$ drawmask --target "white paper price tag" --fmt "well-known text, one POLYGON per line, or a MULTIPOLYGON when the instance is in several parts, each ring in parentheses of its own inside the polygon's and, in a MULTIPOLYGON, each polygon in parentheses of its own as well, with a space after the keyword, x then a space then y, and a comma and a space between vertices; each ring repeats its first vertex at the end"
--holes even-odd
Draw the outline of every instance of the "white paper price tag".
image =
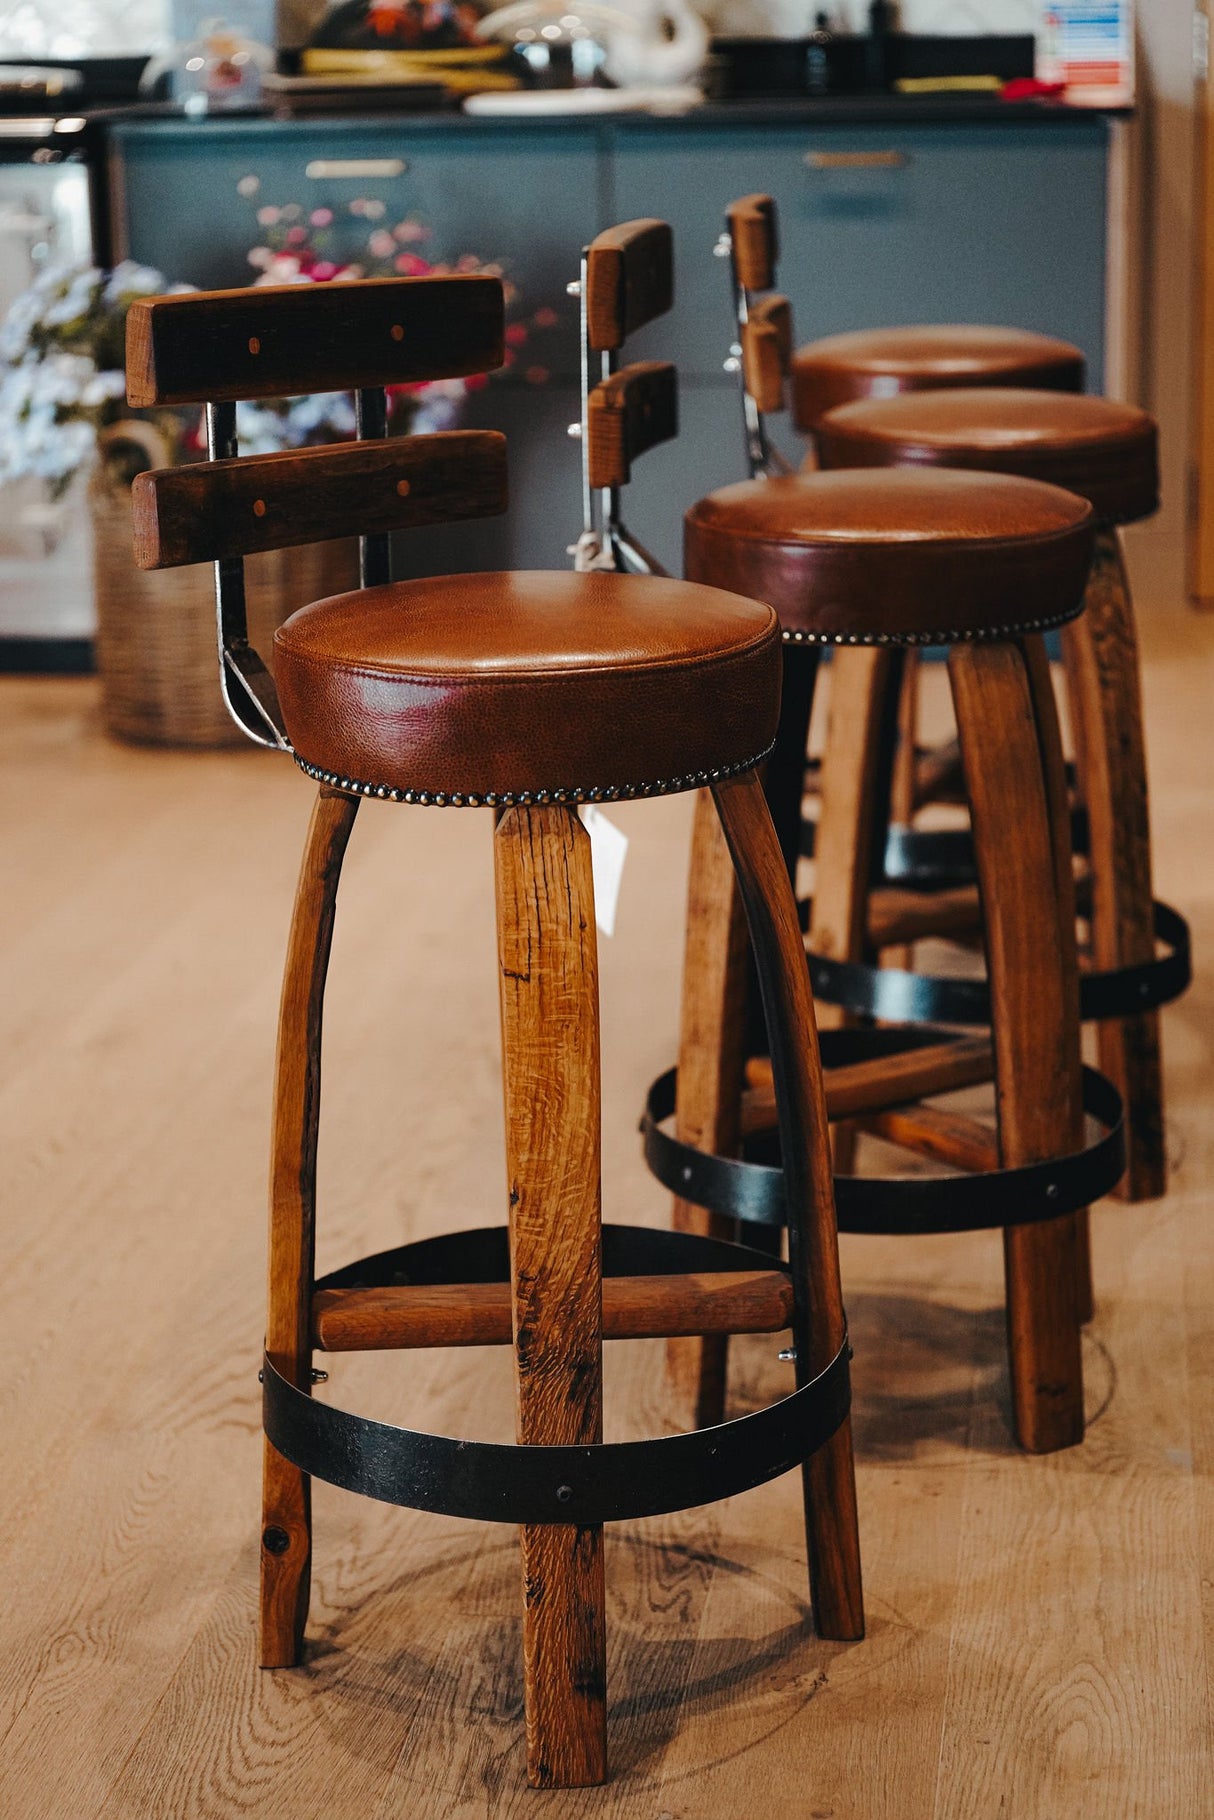
POLYGON ((586 804, 580 808, 581 818, 590 838, 593 875, 596 921, 599 929, 607 937, 613 936, 623 868, 628 846, 628 837, 595 806, 586 804))

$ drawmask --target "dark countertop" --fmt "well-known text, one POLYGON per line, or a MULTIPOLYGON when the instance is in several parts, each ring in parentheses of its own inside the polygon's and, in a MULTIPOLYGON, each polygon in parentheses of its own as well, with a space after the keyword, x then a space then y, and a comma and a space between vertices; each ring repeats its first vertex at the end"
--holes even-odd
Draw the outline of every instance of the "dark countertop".
POLYGON ((546 130, 619 130, 690 125, 704 128, 841 126, 1071 124, 1111 114, 1125 116, 1131 109, 1096 109, 1040 100, 1006 102, 981 94, 917 95, 861 94, 813 99, 715 101, 672 115, 649 113, 474 116, 457 110, 414 111, 403 109, 273 112, 215 113, 188 119, 178 109, 162 105, 137 105, 92 113, 92 123, 117 130, 150 126, 169 136, 194 135, 208 129, 274 132, 285 126, 324 132, 379 125, 438 132, 528 127, 546 130))

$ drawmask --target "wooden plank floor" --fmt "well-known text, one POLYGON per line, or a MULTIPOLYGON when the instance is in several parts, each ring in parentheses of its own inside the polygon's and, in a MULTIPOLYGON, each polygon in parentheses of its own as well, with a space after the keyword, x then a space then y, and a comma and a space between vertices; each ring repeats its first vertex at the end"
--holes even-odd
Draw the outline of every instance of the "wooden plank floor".
MULTIPOLYGON (((300 1672, 259 1673, 254 1654, 264 1173, 275 1006, 285 927, 311 791, 289 763, 250 751, 196 757, 118 747, 102 737, 90 682, 0 682, 0 813, 6 864, 0 900, 0 1434, 0 1812, 9 1820, 256 1816, 258 1820, 627 1816, 642 1820, 965 1820, 1204 1816, 1214 1812, 1209 1657, 1214 1601, 1214 1018, 1214 794, 1210 791, 1214 621, 1158 612, 1146 624, 1158 878, 1192 917, 1200 980, 1165 1022, 1174 1191, 1155 1207, 1103 1206, 1095 1219, 1099 1313, 1085 1344, 1091 1426, 1085 1447, 1047 1459, 1023 1459, 1009 1441, 997 1240, 846 1241, 869 1638, 846 1648, 810 1635, 796 1476, 719 1506, 609 1532, 611 1786, 538 1796, 523 1787, 517 1555, 513 1532, 386 1509, 319 1486, 312 1652, 300 1672)), ((331 975, 321 1173, 321 1266, 415 1235, 504 1217, 489 837, 484 816, 370 805, 354 832, 331 975)), ((635 1121, 643 1086, 672 1057, 689 802, 675 799, 617 812, 632 841, 615 941, 603 943, 606 1204, 611 1217, 661 1223, 667 1210, 639 1163, 635 1121)), ((339 1361, 329 1388, 369 1414, 483 1438, 512 1432, 507 1355, 483 1351, 339 1361)), ((660 1432, 671 1424, 658 1343, 628 1342, 608 1350, 607 1436, 660 1432)), ((733 1406, 742 1409, 787 1387, 774 1338, 736 1347, 733 1406)))

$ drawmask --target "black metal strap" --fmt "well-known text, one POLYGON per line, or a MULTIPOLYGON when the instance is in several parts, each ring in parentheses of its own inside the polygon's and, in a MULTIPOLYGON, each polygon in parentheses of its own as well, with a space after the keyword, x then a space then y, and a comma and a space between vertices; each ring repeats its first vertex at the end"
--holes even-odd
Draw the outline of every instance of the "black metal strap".
MULTIPOLYGON (((586 1446, 524 1446, 474 1442, 383 1424, 328 1405, 291 1385, 266 1357, 263 1361, 263 1422, 267 1438, 286 1459, 314 1477, 389 1503, 446 1515, 517 1524, 556 1523, 589 1526, 683 1510, 755 1487, 792 1469, 816 1452, 840 1428, 850 1409, 850 1349, 846 1340, 828 1367, 802 1387, 769 1407, 720 1425, 670 1437, 586 1446)), ((497 1228, 447 1236, 376 1255, 332 1274, 317 1287, 396 1281, 432 1281, 443 1251, 458 1260, 462 1281, 503 1279, 466 1274, 465 1265, 487 1270, 490 1258, 507 1259, 506 1230, 497 1228)), ((683 1269, 781 1268, 769 1254, 696 1235, 604 1226, 604 1249, 622 1275, 683 1251, 683 1269)))
MULTIPOLYGON (((1122 1099, 1113 1085, 1095 1070, 1083 1068, 1083 1110, 1102 1127, 1100 1135, 1075 1154, 1042 1163, 970 1174, 902 1177, 835 1177, 836 1214, 840 1231, 876 1234, 921 1234, 1022 1226, 1072 1213, 1102 1198, 1115 1187, 1126 1167, 1122 1099)), ((660 1128, 674 1112, 678 1071, 671 1069, 650 1087, 641 1126, 645 1159, 653 1175, 675 1195, 724 1216, 765 1226, 785 1224, 783 1181, 775 1135, 748 1146, 745 1157, 733 1159, 700 1152, 660 1128), (759 1150, 777 1160, 756 1160, 759 1150)), ((887 1039, 907 1032, 853 1030, 822 1033, 824 1058, 829 1054, 828 1037, 850 1037, 853 1055, 866 1036, 887 1039)), ((934 1041, 947 1033, 931 1032, 934 1041)))
MULTIPOLYGON (((952 978, 809 954, 808 960, 815 997, 854 1013, 890 1022, 979 1026, 991 1023, 989 987, 985 979, 952 978)), ((1153 904, 1154 935, 1168 951, 1150 960, 1113 969, 1085 972, 1080 975, 1080 1014, 1084 1022, 1129 1017, 1170 1003, 1185 991, 1192 977, 1189 924, 1179 912, 1160 901, 1153 904)))

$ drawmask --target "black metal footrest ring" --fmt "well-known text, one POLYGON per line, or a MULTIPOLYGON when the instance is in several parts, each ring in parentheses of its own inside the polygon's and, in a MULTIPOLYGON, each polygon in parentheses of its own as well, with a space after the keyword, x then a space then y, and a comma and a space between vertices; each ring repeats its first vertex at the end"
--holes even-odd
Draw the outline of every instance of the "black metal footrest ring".
MULTIPOLYGON (((898 885, 926 891, 962 887, 976 883, 976 871, 971 828, 923 829, 895 822, 888 827, 882 861, 882 871, 876 885, 898 885)), ((1088 815, 1081 805, 1071 809, 1072 848, 1076 854, 1087 854, 1089 846, 1088 815)), ((801 857, 813 858, 816 846, 817 820, 813 814, 804 814, 801 825, 799 848, 801 857)))
MULTIPOLYGON (((902 1177, 834 1177, 839 1231, 887 1235, 956 1232, 1028 1225, 1074 1213, 1110 1193, 1124 1173, 1126 1158, 1122 1101, 1114 1085, 1102 1075, 1086 1066, 1082 1071, 1084 1112, 1100 1126, 1100 1134, 1078 1152, 1042 1163, 970 1174, 902 1177)), ((678 1070, 671 1069, 651 1085, 641 1126, 646 1161, 653 1175, 676 1196, 723 1216, 766 1227, 786 1224, 782 1171, 777 1161, 756 1160, 757 1148, 778 1159, 778 1141, 772 1136, 738 1160, 705 1153, 679 1141, 660 1127, 674 1112, 678 1070)), ((854 1060, 858 1039, 868 1035, 888 1039, 894 1032, 822 1032, 823 1058, 829 1056, 829 1037, 836 1035, 850 1037, 854 1060)))
MULTIPOLYGON (((954 978, 808 954, 814 997, 852 1012, 890 1023, 929 1023, 968 1026, 988 1026, 991 1020, 989 985, 985 979, 954 978)), ((1085 972, 1080 975, 1080 1015, 1084 1022, 1124 1018, 1156 1009, 1176 999, 1187 989, 1191 979, 1190 931, 1186 919, 1172 907, 1156 900, 1153 906, 1154 935, 1168 952, 1146 961, 1114 969, 1085 972)))
MULTIPOLYGON (((569 1524, 583 1527, 668 1513, 724 1498, 776 1478, 809 1458, 840 1428, 850 1409, 850 1349, 846 1340, 824 1371, 775 1404, 719 1425, 672 1436, 600 1445, 530 1446, 476 1442, 388 1425, 339 1409, 295 1388, 266 1357, 262 1365, 264 1430, 271 1443, 287 1460, 312 1476, 384 1502, 445 1515, 514 1524, 569 1524)), ((722 1259, 713 1269, 781 1268, 770 1254, 693 1235, 665 1232, 654 1236, 701 1258, 685 1268, 704 1269, 705 1245, 722 1259)), ((604 1234, 641 1234, 643 1248, 651 1235, 644 1229, 603 1227, 604 1234)), ((371 1269, 414 1248, 405 1247, 363 1262, 371 1269)), ((484 1251, 483 1233, 449 1236, 451 1247, 470 1236, 484 1251)), ((364 1269, 358 1264, 334 1276, 364 1269)))

